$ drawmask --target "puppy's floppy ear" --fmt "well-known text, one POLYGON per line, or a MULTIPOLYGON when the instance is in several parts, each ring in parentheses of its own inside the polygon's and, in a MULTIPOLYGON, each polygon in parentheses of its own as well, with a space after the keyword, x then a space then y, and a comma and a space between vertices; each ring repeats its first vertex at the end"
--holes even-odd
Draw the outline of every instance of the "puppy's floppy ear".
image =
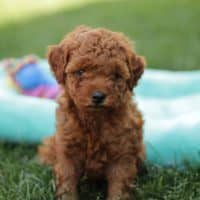
POLYGON ((144 68, 146 64, 145 61, 144 57, 136 55, 132 55, 130 61, 130 72, 131 76, 129 81, 128 82, 129 89, 132 91, 133 87, 137 85, 137 83, 144 71, 144 68))
POLYGON ((48 47, 48 51, 47 55, 49 64, 50 65, 53 72, 59 84, 64 84, 65 80, 65 68, 67 64, 67 56, 66 54, 66 59, 63 51, 59 45, 53 45, 48 47))

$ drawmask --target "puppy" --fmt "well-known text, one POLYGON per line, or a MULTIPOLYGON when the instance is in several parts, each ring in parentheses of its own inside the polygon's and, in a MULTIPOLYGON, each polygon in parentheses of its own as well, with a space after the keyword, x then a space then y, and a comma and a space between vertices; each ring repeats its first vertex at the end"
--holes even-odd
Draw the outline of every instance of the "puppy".
POLYGON ((113 32, 103 28, 93 29, 89 27, 80 26, 66 36, 58 45, 50 46, 48 54, 48 61, 57 80, 61 87, 61 91, 58 100, 58 107, 56 113, 56 133, 51 137, 46 139, 43 144, 39 149, 39 154, 43 162, 52 166, 56 177, 56 195, 57 199, 68 200, 78 200, 77 187, 80 177, 85 175, 93 179, 104 179, 108 182, 107 200, 127 200, 131 199, 130 194, 134 179, 138 173, 140 164, 145 159, 145 152, 142 137, 143 120, 141 114, 136 105, 132 99, 132 92, 143 72, 145 63, 143 58, 135 53, 131 46, 130 41, 121 33, 113 32))

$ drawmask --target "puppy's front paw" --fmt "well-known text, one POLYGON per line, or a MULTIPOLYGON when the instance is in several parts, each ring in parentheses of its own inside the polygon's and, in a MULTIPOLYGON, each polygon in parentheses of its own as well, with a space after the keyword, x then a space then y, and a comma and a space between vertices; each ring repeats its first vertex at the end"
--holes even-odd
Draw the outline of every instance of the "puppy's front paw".
POLYGON ((57 194, 55 199, 58 200, 78 200, 77 194, 76 193, 62 192, 64 193, 57 194))

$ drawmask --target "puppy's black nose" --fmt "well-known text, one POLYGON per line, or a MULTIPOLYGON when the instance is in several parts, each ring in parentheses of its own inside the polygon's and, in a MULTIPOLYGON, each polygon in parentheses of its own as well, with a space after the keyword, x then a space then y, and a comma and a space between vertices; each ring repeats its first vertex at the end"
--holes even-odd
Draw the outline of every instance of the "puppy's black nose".
POLYGON ((102 103, 106 96, 105 94, 99 91, 94 91, 96 92, 93 92, 92 96, 92 100, 94 104, 98 104, 102 103))

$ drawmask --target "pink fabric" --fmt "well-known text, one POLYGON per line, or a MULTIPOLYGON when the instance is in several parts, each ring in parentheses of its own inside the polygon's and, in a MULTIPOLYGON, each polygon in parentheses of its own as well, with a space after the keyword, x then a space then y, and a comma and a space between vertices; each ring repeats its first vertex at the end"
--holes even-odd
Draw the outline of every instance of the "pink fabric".
POLYGON ((25 95, 37 97, 41 97, 45 98, 54 99, 57 97, 59 91, 59 87, 57 86, 40 86, 36 88, 35 89, 26 91, 27 90, 25 90, 21 92, 25 95))

